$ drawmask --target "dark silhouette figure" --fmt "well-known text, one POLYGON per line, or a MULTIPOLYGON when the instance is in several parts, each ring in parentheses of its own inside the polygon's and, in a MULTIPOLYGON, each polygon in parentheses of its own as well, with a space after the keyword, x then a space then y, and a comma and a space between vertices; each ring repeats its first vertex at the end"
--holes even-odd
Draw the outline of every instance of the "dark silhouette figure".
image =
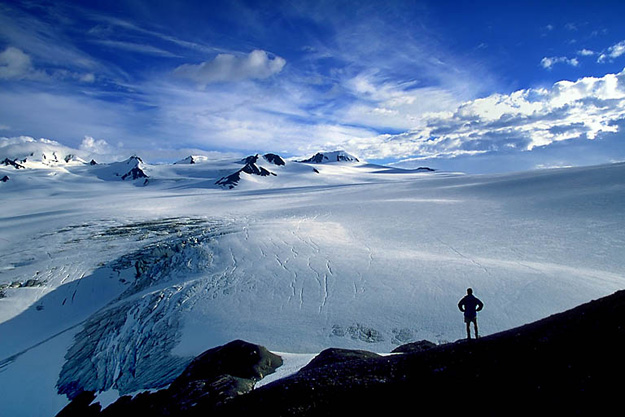
POLYGON ((478 333, 477 318, 477 311, 482 310, 483 306, 482 301, 475 297, 471 288, 467 288, 467 295, 460 300, 458 304, 458 308, 464 313, 464 320, 466 324, 467 339, 471 339, 470 328, 471 321, 474 325, 475 339, 479 337, 478 333))

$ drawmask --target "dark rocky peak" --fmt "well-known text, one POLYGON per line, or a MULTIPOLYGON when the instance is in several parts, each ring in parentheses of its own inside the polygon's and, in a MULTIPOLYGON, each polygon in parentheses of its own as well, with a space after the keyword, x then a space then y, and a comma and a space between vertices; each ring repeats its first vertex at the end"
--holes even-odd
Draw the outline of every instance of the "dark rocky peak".
POLYGON ((50 156, 46 155, 46 153, 42 153, 41 158, 43 163, 44 162, 51 162, 58 163, 59 161, 59 159, 55 151, 53 151, 50 156))
POLYGON ((343 162, 359 162, 358 158, 344 151, 338 150, 340 151, 326 152, 320 152, 316 154, 310 158, 300 161, 304 163, 314 163, 318 164, 322 163, 343 162))
POLYGON ((187 157, 174 163, 174 165, 192 165, 204 162, 208 160, 209 159, 205 156, 201 155, 191 155, 187 157))
POLYGON ((11 166, 15 168, 16 169, 24 169, 27 168, 23 165, 21 165, 25 162, 23 161, 18 162, 18 159, 14 159, 12 160, 8 158, 5 158, 0 164, 2 164, 6 166, 11 166))
POLYGON ((127 164, 134 164, 143 163, 142 159, 136 155, 133 155, 127 160, 126 161, 127 164))
POLYGON ((136 166, 126 173, 122 175, 121 176, 122 180, 124 180, 129 179, 134 180, 142 178, 149 178, 147 174, 146 174, 140 167, 136 166))
POLYGON ((193 156, 191 155, 179 161, 175 162, 174 161, 174 165, 185 164, 196 164, 196 162, 193 156))
POLYGON ((250 164, 256 164, 260 155, 258 154, 254 155, 248 156, 247 157, 242 159, 242 160, 239 162, 247 165, 250 164))
POLYGON ((282 166, 286 165, 286 162, 279 155, 271 153, 268 153, 264 155, 265 160, 266 160, 271 163, 278 166, 282 166))
POLYGON ((9 176, 6 175, 4 176, 0 179, 0 182, 6 183, 7 182, 10 180, 9 176))
MULTIPOLYGON (((240 161, 245 164, 243 168, 228 176, 220 178, 215 184, 225 188, 232 189, 237 186, 241 179, 242 173, 264 177, 267 176, 276 176, 276 174, 257 164, 261 156, 258 154, 246 157, 246 158, 240 161)), ((278 155, 272 154, 267 154, 262 157, 268 162, 277 165, 281 165, 280 162, 285 163, 278 155)))
MULTIPOLYGON (((270 163, 278 166, 282 166, 287 165, 283 158, 276 154, 270 153, 262 155, 264 160, 270 163)), ((252 155, 245 158, 240 161, 241 163, 248 164, 256 164, 261 156, 260 154, 255 154, 257 155, 252 155)))
POLYGON ((145 171, 143 161, 138 156, 134 155, 133 156, 124 161, 111 163, 112 164, 99 165, 93 170, 99 178, 109 181, 119 179, 124 180, 134 180, 143 179, 143 185, 147 185, 149 177, 145 171))

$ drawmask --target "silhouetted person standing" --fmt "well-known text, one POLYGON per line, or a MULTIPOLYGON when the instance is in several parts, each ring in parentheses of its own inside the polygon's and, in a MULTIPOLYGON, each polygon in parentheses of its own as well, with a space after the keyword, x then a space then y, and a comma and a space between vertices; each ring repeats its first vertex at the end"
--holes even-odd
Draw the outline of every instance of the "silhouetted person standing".
POLYGON ((477 311, 482 310, 484 304, 480 300, 473 295, 473 291, 470 287, 467 290, 467 295, 460 300, 458 304, 458 308, 464 313, 464 320, 466 324, 467 339, 471 339, 470 328, 471 321, 474 324, 475 338, 478 339, 477 311))

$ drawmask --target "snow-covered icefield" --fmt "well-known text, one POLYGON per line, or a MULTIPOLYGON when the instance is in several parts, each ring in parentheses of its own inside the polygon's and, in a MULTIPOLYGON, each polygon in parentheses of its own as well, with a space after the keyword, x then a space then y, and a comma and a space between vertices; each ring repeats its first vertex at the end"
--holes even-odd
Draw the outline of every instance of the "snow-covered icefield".
POLYGON ((247 176, 231 190, 215 186, 215 181, 241 167, 239 163, 206 161, 192 165, 145 165, 149 183, 107 180, 109 167, 72 163, 18 170, 0 165, 0 178, 7 174, 11 180, 0 185, 3 203, 0 215, 0 343, 0 416, 52 416, 68 402, 57 390, 71 394, 80 389, 126 393, 162 386, 180 371, 194 355, 237 338, 261 344, 273 351, 290 353, 294 365, 327 347, 359 348, 384 353, 403 343, 424 339, 442 343, 464 337, 464 325, 456 304, 470 286, 486 305, 478 319, 483 336, 535 320, 625 288, 625 164, 549 170, 500 175, 470 175, 393 170, 360 163, 301 164, 289 161, 285 166, 267 166, 276 176, 247 176))

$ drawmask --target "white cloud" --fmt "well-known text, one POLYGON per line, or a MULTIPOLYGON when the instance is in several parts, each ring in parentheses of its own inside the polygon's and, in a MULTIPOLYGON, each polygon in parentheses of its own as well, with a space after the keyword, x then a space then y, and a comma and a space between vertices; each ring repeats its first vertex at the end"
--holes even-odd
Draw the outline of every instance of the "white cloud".
POLYGON ((617 74, 608 74, 600 78, 590 77, 582 78, 574 82, 564 81, 556 83, 550 88, 521 90, 508 94, 497 94, 463 103, 455 111, 425 114, 420 120, 419 126, 404 133, 396 135, 382 135, 351 143, 363 158, 378 159, 391 157, 408 158, 426 158, 449 157, 504 151, 526 151, 567 140, 592 140, 603 134, 619 132, 619 126, 625 125, 625 70, 617 74))
POLYGON ((110 153, 112 147, 106 141, 101 139, 97 140, 89 136, 85 136, 79 147, 80 150, 87 152, 99 154, 103 154, 110 153))
POLYGON ((576 58, 558 57, 544 57, 541 61, 541 66, 546 69, 550 69, 556 64, 562 63, 567 64, 573 66, 578 66, 579 62, 576 58))
POLYGON ((447 87, 439 86, 423 87, 414 82, 398 82, 385 79, 375 72, 359 74, 342 82, 342 88, 356 99, 341 109, 334 110, 329 116, 339 123, 367 126, 375 128, 408 129, 413 128, 421 115, 425 113, 453 109, 461 103, 454 91, 447 87))
POLYGON ((21 50, 14 47, 9 47, 0 53, 0 79, 21 79, 29 76, 33 69, 30 57, 21 50))
POLYGON ((247 55, 239 56, 231 54, 219 54, 211 61, 207 61, 197 65, 191 64, 185 64, 177 68, 174 72, 178 76, 190 79, 202 85, 213 83, 240 81, 250 79, 266 79, 278 73, 282 70, 286 63, 284 59, 278 56, 271 55, 262 50, 255 50, 247 55))
POLYGON ((577 51, 578 55, 583 56, 592 56, 596 54, 596 52, 584 48, 584 49, 577 51))
POLYGON ((608 62, 625 54, 625 40, 609 47, 605 52, 604 52, 599 55, 597 62, 601 63, 608 62))

